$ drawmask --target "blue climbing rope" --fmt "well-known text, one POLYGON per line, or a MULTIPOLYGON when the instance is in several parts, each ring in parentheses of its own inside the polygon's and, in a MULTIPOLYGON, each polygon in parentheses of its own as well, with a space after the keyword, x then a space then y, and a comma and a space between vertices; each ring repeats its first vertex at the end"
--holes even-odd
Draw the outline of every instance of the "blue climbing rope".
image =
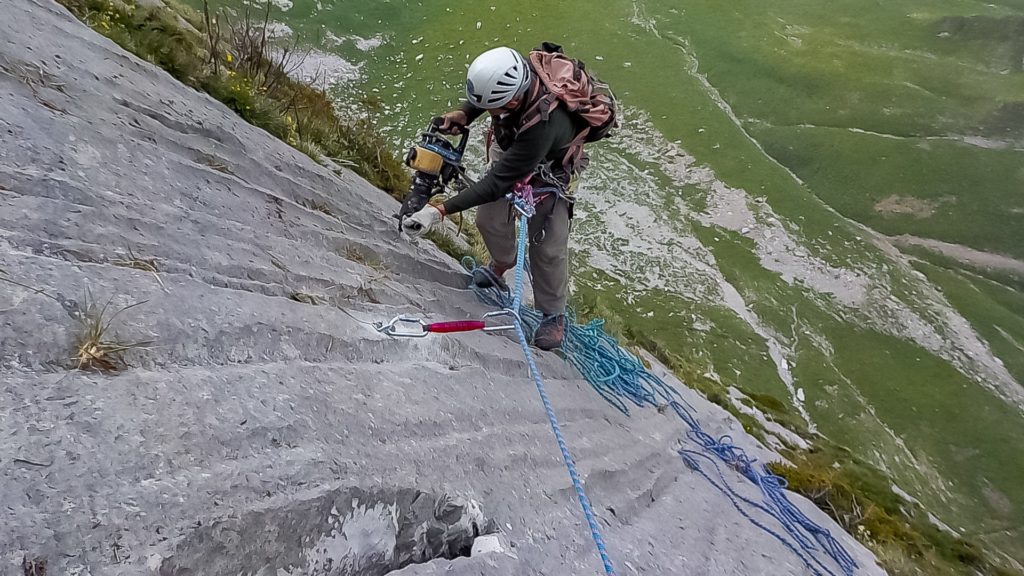
MULTIPOLYGON (((815 555, 821 551, 832 560, 845 576, 852 576, 858 566, 855 560, 829 532, 812 521, 786 497, 786 480, 774 474, 765 466, 755 467, 756 459, 751 458, 727 436, 715 438, 704 431, 695 417, 693 407, 687 403, 676 389, 649 371, 636 356, 622 348, 615 339, 603 330, 603 321, 595 320, 580 326, 571 317, 566 323, 566 336, 561 349, 567 361, 573 365, 603 399, 628 416, 629 406, 671 408, 689 428, 687 437, 703 451, 680 448, 679 454, 683 461, 728 498, 733 505, 747 520, 779 541, 798 557, 815 576, 837 576, 815 555), (720 462, 731 467, 760 489, 763 500, 756 502, 737 493, 728 483, 720 468, 720 462), (785 535, 754 518, 742 505, 756 510, 776 520, 781 526, 785 535), (700 467, 698 459, 710 461, 718 475, 718 481, 700 467)), ((561 432, 530 349, 526 334, 535 332, 543 318, 540 312, 523 304, 522 297, 527 238, 527 214, 522 212, 520 216, 514 291, 511 295, 497 288, 474 288, 479 298, 488 305, 513 311, 517 335, 589 525, 607 574, 614 573, 592 510, 561 432)), ((471 273, 477 264, 470 258, 464 258, 462 264, 471 273)))
POLYGON ((718 461, 704 453, 681 448, 678 452, 686 465, 698 473, 728 498, 736 510, 753 525, 775 538, 803 562, 815 576, 824 576, 831 573, 818 559, 802 551, 803 547, 794 545, 790 540, 756 519, 742 507, 741 502, 771 515, 772 513, 762 505, 739 494, 729 485, 718 461), (720 481, 717 481, 703 469, 699 465, 697 458, 705 459, 712 465, 720 481))
MULTIPOLYGON (((577 496, 588 524, 607 576, 614 576, 615 572, 607 552, 606 547, 590 502, 585 493, 573 459, 565 441, 527 339, 522 321, 517 314, 513 314, 515 330, 554 434, 563 459, 568 471, 577 496)), ((522 301, 524 266, 526 254, 528 219, 526 213, 521 213, 519 221, 518 255, 515 270, 515 283, 514 296, 509 309, 513 311, 522 310, 522 301)), ((531 325, 535 327, 539 320, 533 315, 531 325)))

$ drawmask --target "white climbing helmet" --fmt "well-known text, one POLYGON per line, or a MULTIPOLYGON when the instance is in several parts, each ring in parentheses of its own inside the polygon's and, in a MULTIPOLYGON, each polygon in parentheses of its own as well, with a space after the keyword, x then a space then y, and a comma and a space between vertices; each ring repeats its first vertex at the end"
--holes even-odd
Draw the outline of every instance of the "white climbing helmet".
POLYGON ((487 51, 478 56, 469 67, 467 75, 467 98, 476 108, 491 109, 502 107, 524 92, 530 84, 531 72, 526 60, 516 50, 506 47, 499 47, 487 51))

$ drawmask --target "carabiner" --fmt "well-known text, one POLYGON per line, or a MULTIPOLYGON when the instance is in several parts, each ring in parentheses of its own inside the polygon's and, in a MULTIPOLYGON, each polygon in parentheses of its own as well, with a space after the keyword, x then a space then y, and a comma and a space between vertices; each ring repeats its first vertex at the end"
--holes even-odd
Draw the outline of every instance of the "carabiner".
POLYGON ((535 215, 536 211, 535 207, 536 201, 532 185, 524 182, 518 182, 514 187, 512 192, 507 196, 512 205, 520 214, 530 218, 535 215))
POLYGON ((430 334, 427 330, 427 325, 421 318, 415 318, 403 315, 399 315, 394 318, 388 323, 379 323, 375 326, 378 332, 392 337, 423 338, 430 334), (412 324, 419 327, 419 331, 401 329, 400 326, 404 324, 412 324))
POLYGON ((514 324, 508 325, 490 326, 483 328, 483 331, 488 332, 494 332, 515 329, 515 323, 521 322, 520 321, 519 315, 511 309, 504 309, 500 310, 494 311, 488 313, 483 316, 484 321, 492 318, 504 316, 510 316, 514 324))
POLYGON ((486 325, 489 318, 511 315, 518 322, 518 318, 511 310, 500 310, 484 315, 483 320, 469 320, 428 323, 420 318, 402 315, 397 316, 387 323, 375 323, 374 327, 378 332, 392 337, 415 338, 423 338, 432 333, 451 333, 475 331, 494 332, 514 329, 515 325, 486 325), (407 328, 403 328, 404 325, 411 325, 407 328))

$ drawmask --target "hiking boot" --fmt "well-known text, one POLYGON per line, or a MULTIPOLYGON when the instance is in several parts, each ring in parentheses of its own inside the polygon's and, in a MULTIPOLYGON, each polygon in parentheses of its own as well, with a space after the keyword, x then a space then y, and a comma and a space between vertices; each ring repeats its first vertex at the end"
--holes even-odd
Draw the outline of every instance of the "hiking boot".
POLYGON ((485 289, 495 287, 504 292, 509 292, 509 288, 503 279, 503 275, 508 268, 496 266, 493 262, 485 267, 478 267, 472 271, 472 278, 474 286, 485 289))
POLYGON ((565 317, 563 313, 558 315, 546 315, 534 334, 534 345, 541 350, 548 351, 558 348, 562 345, 565 334, 565 317))

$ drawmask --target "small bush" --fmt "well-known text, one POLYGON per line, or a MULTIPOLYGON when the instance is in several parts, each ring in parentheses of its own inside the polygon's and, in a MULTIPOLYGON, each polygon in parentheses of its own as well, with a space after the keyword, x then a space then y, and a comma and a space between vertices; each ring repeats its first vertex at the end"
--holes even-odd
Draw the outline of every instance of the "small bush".
POLYGON ((128 24, 128 34, 132 41, 132 51, 142 56, 147 60, 165 70, 180 81, 194 87, 198 79, 204 75, 203 54, 199 40, 194 34, 182 28, 173 13, 157 8, 147 8, 135 11, 131 20, 128 24))
POLYGON ((294 146, 296 149, 308 156, 315 161, 321 164, 324 153, 317 142, 301 139, 294 146))
POLYGON ((746 395, 760 407, 772 413, 785 413, 789 410, 785 403, 774 396, 768 394, 746 393, 746 395))
POLYGON ((281 114, 276 103, 257 92, 251 79, 229 71, 225 76, 210 76, 204 79, 201 88, 231 109, 248 122, 265 130, 272 135, 290 144, 297 144, 294 134, 293 123, 289 122, 289 117, 281 114))

